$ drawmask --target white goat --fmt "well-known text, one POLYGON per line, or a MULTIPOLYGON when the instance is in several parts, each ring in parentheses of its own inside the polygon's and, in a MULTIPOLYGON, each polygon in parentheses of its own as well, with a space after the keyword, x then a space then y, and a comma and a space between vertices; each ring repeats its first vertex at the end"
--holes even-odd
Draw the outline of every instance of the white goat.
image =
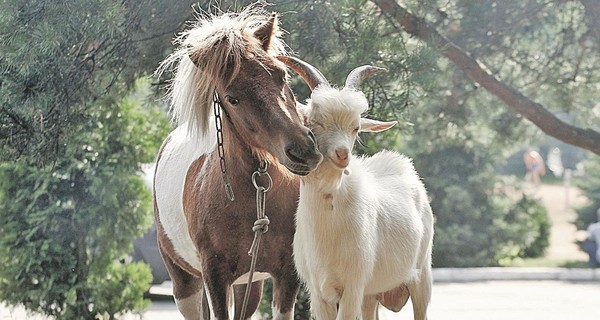
MULTIPOLYGON (((412 299, 415 319, 426 319, 426 311, 431 295, 431 253, 433 234, 433 217, 425 189, 409 158, 391 151, 382 151, 371 157, 354 157, 351 152, 359 131, 378 132, 392 127, 396 122, 383 122, 360 117, 368 109, 368 103, 363 93, 355 89, 365 77, 384 69, 368 66, 359 67, 350 73, 342 90, 331 88, 320 72, 305 62, 294 58, 281 58, 305 79, 313 91, 308 106, 309 120, 324 160, 315 170, 302 179, 294 240, 294 260, 299 274, 310 290, 312 315, 317 319, 353 320, 360 317, 362 308, 362 319, 375 319, 377 315, 377 299, 381 300, 385 293, 400 299, 404 288, 404 301, 391 301, 398 311, 407 300, 406 286, 412 299)), ((389 308, 390 301, 382 303, 389 308)))

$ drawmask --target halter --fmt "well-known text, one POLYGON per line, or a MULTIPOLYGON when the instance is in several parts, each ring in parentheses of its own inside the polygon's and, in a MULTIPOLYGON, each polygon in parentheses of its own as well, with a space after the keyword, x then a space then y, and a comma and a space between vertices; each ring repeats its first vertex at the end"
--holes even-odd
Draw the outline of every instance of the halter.
MULTIPOLYGON (((252 182, 256 190, 257 219, 252 228, 254 232, 254 238, 248 254, 252 257, 248 280, 241 311, 242 319, 246 312, 251 290, 254 270, 255 271, 260 243, 262 235, 268 231, 268 226, 270 222, 268 218, 265 214, 265 195, 271 188, 273 184, 272 178, 268 172, 268 163, 264 160, 260 160, 259 168, 252 174, 252 182), (266 186, 259 185, 257 178, 262 176, 267 176, 267 182, 266 186)), ((217 146, 220 162, 221 172, 227 197, 230 201, 234 201, 235 197, 231 183, 227 174, 223 138, 221 110, 223 109, 222 103, 216 91, 213 96, 213 104, 217 135, 217 146)))

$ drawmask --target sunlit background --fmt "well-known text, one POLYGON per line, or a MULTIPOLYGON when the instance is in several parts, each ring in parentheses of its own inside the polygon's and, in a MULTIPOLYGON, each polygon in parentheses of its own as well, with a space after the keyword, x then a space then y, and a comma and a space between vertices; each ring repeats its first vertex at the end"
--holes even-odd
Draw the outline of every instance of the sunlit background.
MULTIPOLYGON (((388 72, 368 80, 362 88, 371 104, 368 114, 380 119, 400 121, 395 129, 376 135, 363 136, 355 152, 371 154, 383 149, 394 149, 411 157, 427 188, 436 219, 433 255, 434 282, 430 319, 466 319, 590 319, 600 314, 600 307, 593 302, 600 296, 600 275, 582 246, 600 210, 600 4, 597 0, 548 1, 544 0, 508 1, 487 0, 391 1, 341 0, 287 1, 271 0, 265 11, 278 11, 289 52, 318 67, 332 83, 341 87, 348 71, 366 63, 387 68, 388 72), (424 25, 413 33, 395 8, 405 10, 424 25), (447 54, 456 48, 472 60, 459 62, 447 54), (489 78, 475 78, 479 71, 489 74, 489 78)), ((69 319, 114 318, 181 319, 170 297, 170 285, 156 247, 151 190, 154 157, 161 142, 173 127, 163 97, 170 74, 158 78, 152 75, 159 63, 173 50, 172 39, 201 13, 239 10, 251 1, 87 0, 5 0, 0 3, 0 311, 0 319, 52 318, 69 319)), ((308 98, 309 90, 300 78, 289 77, 299 102, 308 98)), ((309 319, 307 293, 300 293, 295 319, 309 319)), ((270 319, 270 292, 267 286, 257 318, 270 319)), ((411 318, 410 304, 398 316, 382 310, 382 319, 411 318)))

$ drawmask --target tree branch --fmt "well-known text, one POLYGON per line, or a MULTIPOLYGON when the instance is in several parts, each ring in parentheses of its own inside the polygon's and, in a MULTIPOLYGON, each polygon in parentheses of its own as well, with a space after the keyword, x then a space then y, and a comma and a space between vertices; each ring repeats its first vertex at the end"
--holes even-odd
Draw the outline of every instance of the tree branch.
POLYGON ((525 117, 547 134, 567 143, 586 149, 600 155, 600 133, 591 129, 585 129, 574 126, 562 121, 556 117, 542 105, 530 99, 517 90, 497 79, 487 71, 485 67, 461 48, 439 33, 423 19, 415 16, 406 9, 398 4, 395 0, 370 0, 379 7, 383 15, 400 25, 405 31, 437 49, 447 58, 472 79, 501 100, 511 109, 525 117))

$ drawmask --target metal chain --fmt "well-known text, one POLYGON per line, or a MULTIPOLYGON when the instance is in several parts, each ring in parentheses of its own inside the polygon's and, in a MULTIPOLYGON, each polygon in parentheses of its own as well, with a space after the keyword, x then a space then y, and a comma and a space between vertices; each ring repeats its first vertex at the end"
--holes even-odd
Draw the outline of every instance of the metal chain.
POLYGON ((223 139, 222 122, 221 113, 222 103, 216 91, 213 96, 213 106, 215 118, 216 127, 217 143, 218 154, 220 159, 220 165, 222 176, 224 182, 225 192, 227 196, 230 201, 234 201, 235 197, 232 186, 226 173, 225 150, 224 152, 223 139))
POLYGON ((256 195, 257 211, 257 219, 252 228, 254 232, 254 238, 250 249, 248 253, 252 258, 248 278, 247 286, 245 292, 241 313, 241 319, 243 319, 246 312, 248 302, 250 295, 252 283, 253 275, 255 271, 259 247, 262 234, 266 233, 270 222, 268 218, 265 214, 265 195, 271 188, 273 183, 271 177, 267 171, 268 165, 266 161, 261 160, 259 167, 252 175, 252 182, 257 191, 256 195), (262 186, 257 183, 257 178, 263 176, 267 176, 267 186, 262 186))

